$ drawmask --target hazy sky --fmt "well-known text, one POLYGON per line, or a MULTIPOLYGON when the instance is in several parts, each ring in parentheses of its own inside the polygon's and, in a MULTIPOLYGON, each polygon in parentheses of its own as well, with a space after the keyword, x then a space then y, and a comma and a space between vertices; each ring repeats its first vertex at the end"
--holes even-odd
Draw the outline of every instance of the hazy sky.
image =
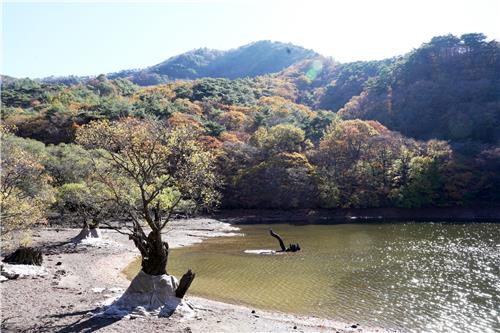
POLYGON ((490 38, 500 40, 500 0, 412 0, 408 1, 370 0, 335 1, 331 0, 252 0, 144 1, 137 3, 126 1, 91 1, 74 3, 67 1, 40 2, 16 0, 2 3, 2 62, 1 73, 18 77, 42 77, 52 75, 93 75, 126 69, 146 67, 160 62, 171 56, 199 47, 230 49, 253 41, 265 39, 294 43, 311 49, 342 62, 385 58, 405 53, 436 36, 451 33, 458 35, 469 32, 483 32, 490 38))

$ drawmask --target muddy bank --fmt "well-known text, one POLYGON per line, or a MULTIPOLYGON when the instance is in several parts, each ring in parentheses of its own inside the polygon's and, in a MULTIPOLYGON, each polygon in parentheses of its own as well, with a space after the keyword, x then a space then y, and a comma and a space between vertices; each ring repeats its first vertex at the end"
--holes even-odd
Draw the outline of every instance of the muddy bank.
POLYGON ((417 209, 391 208, 351 209, 319 209, 315 210, 309 209, 287 210, 245 209, 226 210, 222 210, 212 215, 213 218, 234 224, 273 223, 281 223, 285 222, 294 223, 316 223, 320 224, 349 223, 378 222, 481 222, 500 222, 500 207, 484 208, 469 208, 459 207, 455 208, 445 207, 439 208, 421 208, 417 209))

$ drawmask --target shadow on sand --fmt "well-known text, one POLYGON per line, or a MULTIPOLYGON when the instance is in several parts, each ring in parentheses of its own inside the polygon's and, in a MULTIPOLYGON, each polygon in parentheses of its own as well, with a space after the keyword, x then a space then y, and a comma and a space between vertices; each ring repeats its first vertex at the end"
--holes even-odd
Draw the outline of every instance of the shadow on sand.
MULTIPOLYGON (((94 332, 104 328, 122 319, 119 317, 110 318, 106 317, 91 315, 98 312, 102 308, 97 308, 92 310, 77 311, 53 315, 42 317, 38 323, 32 327, 23 330, 19 330, 14 323, 6 322, 2 321, 2 332, 54 332, 61 333, 94 332), (70 323, 59 323, 59 319, 63 319, 69 317, 78 317, 78 319, 70 323)), ((10 320, 14 318, 6 318, 10 320)))
MULTIPOLYGON (((114 323, 122 319, 123 318, 110 318, 98 316, 87 317, 87 318, 83 317, 76 321, 64 327, 52 328, 52 332, 62 333, 85 332, 92 332, 97 331, 114 323)), ((69 316, 74 314, 66 314, 69 316)), ((60 317, 65 315, 57 315, 60 317)))

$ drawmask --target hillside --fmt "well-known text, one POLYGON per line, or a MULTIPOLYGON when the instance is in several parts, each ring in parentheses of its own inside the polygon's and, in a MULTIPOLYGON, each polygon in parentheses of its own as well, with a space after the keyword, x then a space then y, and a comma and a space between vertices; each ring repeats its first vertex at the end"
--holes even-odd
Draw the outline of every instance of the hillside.
POLYGON ((374 61, 360 61, 348 63, 339 63, 329 58, 319 56, 314 58, 308 59, 298 62, 275 75, 276 79, 291 82, 296 89, 297 93, 295 97, 297 102, 307 105, 315 109, 324 109, 336 112, 340 109, 354 96, 358 96, 363 90, 366 82, 377 77, 382 73, 388 71, 390 67, 396 60, 396 58, 374 61))
MULTIPOLYGON (((242 208, 426 207, 468 205, 496 205, 500 200, 500 159, 499 48, 497 42, 489 42, 479 33, 459 37, 441 36, 404 56, 379 61, 357 62, 342 64, 314 54, 274 73, 235 79, 206 77, 141 87, 124 78, 103 75, 68 85, 4 77, 2 84, 2 121, 18 136, 57 145, 54 154, 80 155, 70 147, 58 144, 75 142, 75 133, 83 124, 102 119, 117 121, 125 117, 159 121, 167 127, 188 126, 200 136, 200 141, 214 149, 220 158, 220 170, 225 180, 223 206, 242 208)), ((253 67, 241 68, 235 65, 227 68, 219 64, 248 62, 256 47, 269 44, 260 42, 248 45, 252 52, 241 48, 228 53, 200 50, 171 59, 148 70, 164 73, 178 69, 177 75, 209 75, 216 72, 231 76, 245 71, 256 74, 263 68, 274 71, 277 67, 265 61, 265 51, 253 67), (177 65, 182 63, 196 71, 187 72, 177 65)), ((72 182, 82 180, 71 176, 72 182)))
MULTIPOLYGON (((455 143, 468 142, 498 145, 500 140, 500 47, 497 41, 487 41, 483 34, 467 34, 460 37, 450 35, 436 37, 406 55, 378 61, 361 61, 349 63, 340 63, 300 47, 284 43, 265 41, 256 42, 228 51, 200 49, 181 54, 141 71, 127 71, 106 75, 107 79, 126 89, 138 89, 128 81, 149 86, 149 81, 160 82, 182 79, 192 80, 215 77, 234 79, 247 76, 246 80, 218 81, 202 80, 194 85, 193 95, 179 94, 193 101, 219 96, 219 101, 228 104, 253 105, 261 96, 279 96, 312 109, 336 112, 345 119, 357 119, 376 120, 392 129, 416 139, 439 139, 450 140, 455 143)), ((98 90, 99 95, 109 95, 111 87, 101 79, 68 77, 47 79, 40 82, 3 77, 2 103, 7 107, 27 107, 31 101, 61 88, 58 84, 85 86, 98 90), (96 81, 103 81, 96 87, 96 81)), ((96 112, 95 108, 89 105, 89 111, 96 112)))
POLYGON ((361 93, 353 97, 339 112, 344 118, 351 119, 357 118, 378 120, 390 128, 412 137, 420 139, 438 138, 458 142, 471 140, 491 144, 500 144, 500 44, 495 41, 488 42, 483 34, 467 34, 459 38, 452 35, 437 37, 392 64, 387 71, 366 83, 361 93))
POLYGON ((237 79, 238 78, 253 77, 277 72, 301 60, 317 56, 316 52, 288 43, 265 41, 259 41, 226 51, 203 48, 194 50, 172 57, 161 63, 142 70, 132 71, 125 71, 109 74, 108 78, 126 78, 140 85, 148 85, 182 79, 193 79, 205 77, 237 79))

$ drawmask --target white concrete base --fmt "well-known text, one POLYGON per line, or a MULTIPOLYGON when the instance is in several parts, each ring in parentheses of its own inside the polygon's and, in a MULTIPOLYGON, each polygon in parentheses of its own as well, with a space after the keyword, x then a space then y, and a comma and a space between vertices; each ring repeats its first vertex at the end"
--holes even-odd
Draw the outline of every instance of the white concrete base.
POLYGON ((168 275, 154 276, 145 273, 141 270, 131 283, 127 290, 117 299, 110 304, 104 311, 99 314, 101 316, 122 318, 130 315, 143 316, 151 316, 168 317, 175 312, 181 316, 189 318, 194 316, 194 311, 186 302, 175 296, 175 291, 178 285, 177 279, 173 276, 168 275))

